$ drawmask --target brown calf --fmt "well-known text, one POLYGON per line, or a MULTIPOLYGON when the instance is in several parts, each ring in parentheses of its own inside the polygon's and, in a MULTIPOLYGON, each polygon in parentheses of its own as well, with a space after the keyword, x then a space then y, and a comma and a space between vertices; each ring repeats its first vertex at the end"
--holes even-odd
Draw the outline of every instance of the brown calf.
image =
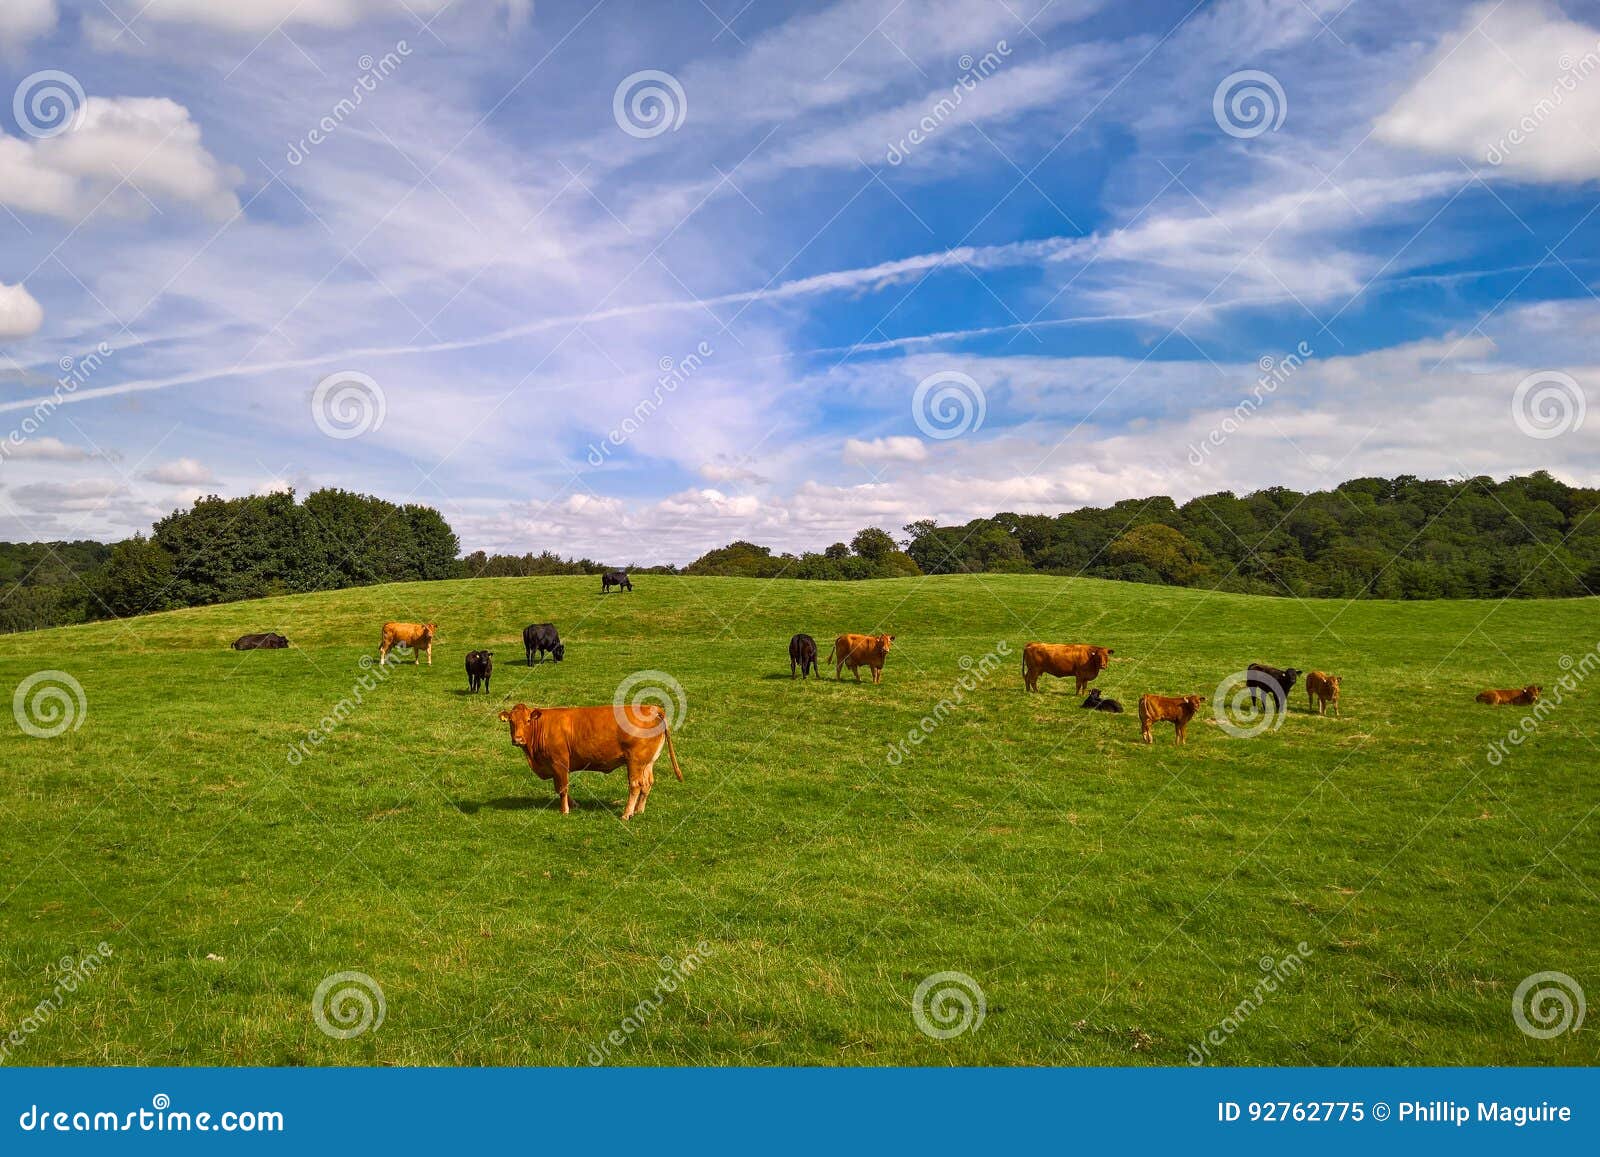
POLYGON ((683 779, 666 721, 665 711, 657 705, 531 708, 521 703, 499 714, 499 719, 510 724, 511 741, 523 750, 531 769, 540 779, 553 779, 563 815, 570 812, 568 788, 570 772, 584 770, 609 772, 626 765, 628 772, 629 795, 622 819, 643 813, 653 784, 655 763, 664 745, 679 782, 683 779))
POLYGON ((1476 697, 1476 702, 1492 705, 1530 705, 1536 703, 1542 693, 1542 687, 1535 685, 1529 685, 1520 689, 1490 689, 1479 693, 1476 697))
POLYGON ((883 634, 878 635, 844 634, 836 638, 831 659, 836 662, 836 680, 841 679, 843 667, 848 666, 859 683, 860 679, 858 667, 865 665, 870 669, 873 683, 879 683, 885 659, 895 636, 883 634))
POLYGON ((1186 727, 1205 702, 1201 695, 1174 697, 1146 694, 1139 699, 1139 715, 1142 741, 1147 744, 1153 743, 1152 726, 1155 722, 1169 721, 1175 723, 1175 743, 1180 745, 1186 743, 1186 727))
POLYGON ((1312 671, 1305 676, 1305 684, 1308 695, 1308 709, 1317 709, 1320 714, 1326 714, 1329 704, 1332 704, 1335 716, 1339 715, 1339 705, 1341 676, 1331 676, 1319 671, 1312 671))
POLYGON ((436 627, 434 623, 422 624, 390 621, 384 624, 380 647, 380 666, 385 665, 387 653, 398 644, 413 649, 414 663, 420 664, 420 654, 425 650, 430 667, 432 648, 436 627))

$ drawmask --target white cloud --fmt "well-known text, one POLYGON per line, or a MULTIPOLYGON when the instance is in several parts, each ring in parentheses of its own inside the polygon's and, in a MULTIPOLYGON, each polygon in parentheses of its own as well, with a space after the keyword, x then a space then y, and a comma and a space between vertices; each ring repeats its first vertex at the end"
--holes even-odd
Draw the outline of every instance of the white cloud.
POLYGON ((5 448, 4 459, 22 459, 65 462, 85 461, 94 455, 86 448, 65 443, 55 437, 37 437, 5 448))
POLYGON ((193 458, 185 457, 159 464, 143 474, 145 479, 166 485, 191 487, 211 482, 213 478, 212 470, 193 458))
POLYGON ((13 51, 24 46, 30 41, 51 31, 56 26, 58 15, 55 0, 6 0, 0 7, 0 51, 13 51))
POLYGON ((44 316, 42 307, 24 286, 0 284, 0 341, 9 340, 31 336, 41 328, 44 316))
POLYGON ((1519 177, 1543 181, 1583 181, 1600 176, 1600 30, 1565 18, 1558 10, 1540 2, 1476 7, 1423 65, 1423 73, 1376 122, 1375 135, 1381 141, 1430 153, 1459 156, 1479 165, 1489 163, 1519 177))
POLYGON ((868 466, 882 462, 920 462, 927 458, 926 444, 918 438, 907 436, 895 436, 868 440, 850 438, 844 443, 843 459, 848 463, 868 466))
POLYGON ((190 205, 215 218, 225 218, 239 211, 234 189, 243 181, 243 173, 218 161, 202 146, 200 129, 184 106, 166 98, 88 98, 81 109, 81 123, 60 135, 38 140, 0 135, 0 206, 77 221, 93 211, 119 217, 143 217, 152 212, 151 202, 190 205))
POLYGON ((11 500, 22 509, 42 513, 83 512, 95 510, 108 499, 125 492, 123 485, 114 479, 91 478, 65 482, 44 482, 27 484, 10 491, 11 500))
POLYGON ((326 29, 344 29, 364 20, 382 18, 404 18, 409 25, 434 17, 455 6, 478 4, 504 12, 513 28, 526 24, 533 13, 533 0, 221 0, 139 0, 124 5, 123 19, 179 24, 188 24, 230 32, 263 35, 282 27, 302 26, 326 29))

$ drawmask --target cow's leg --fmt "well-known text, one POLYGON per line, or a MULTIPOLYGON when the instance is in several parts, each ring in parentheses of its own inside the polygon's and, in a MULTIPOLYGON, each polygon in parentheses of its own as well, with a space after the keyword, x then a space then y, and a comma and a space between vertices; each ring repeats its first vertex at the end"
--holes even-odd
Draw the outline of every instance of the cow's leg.
POLYGON ((1186 724, 1182 719, 1175 721, 1175 741, 1176 745, 1183 745, 1186 741, 1186 724))
POLYGON ((844 664, 844 659, 840 656, 836 656, 836 681, 842 680, 842 671, 844 664))
POLYGON ((431 638, 427 646, 427 652, 428 664, 431 668, 432 662, 432 641, 431 638))
POLYGON ((570 813, 569 780, 569 767, 565 759, 556 759, 554 763, 552 776, 555 789, 559 797, 561 814, 565 815, 570 813))
POLYGON ((793 656, 791 656, 791 679, 793 680, 796 676, 796 671, 797 665, 793 656))
POLYGON ((1150 720, 1141 718, 1141 741, 1148 745, 1153 743, 1153 737, 1150 720))
POLYGON ((380 668, 386 664, 386 657, 389 650, 389 645, 383 642, 380 646, 380 668))
POLYGON ((649 765, 640 755, 630 752, 628 756, 627 768, 629 788, 629 794, 622 818, 625 822, 637 812, 643 809, 643 797, 646 793, 645 778, 648 773, 649 765))

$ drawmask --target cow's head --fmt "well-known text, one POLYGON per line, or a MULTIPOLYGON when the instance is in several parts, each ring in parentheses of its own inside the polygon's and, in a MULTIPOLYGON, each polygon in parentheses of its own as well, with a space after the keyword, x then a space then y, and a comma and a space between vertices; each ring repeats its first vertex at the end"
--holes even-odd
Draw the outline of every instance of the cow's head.
POLYGON ((520 703, 509 709, 499 713, 499 720, 510 723, 510 733, 513 744, 526 748, 532 747, 537 737, 538 724, 543 712, 520 703))
POLYGON ((1300 669, 1290 667, 1282 672, 1282 682, 1285 690, 1291 688, 1295 683, 1302 673, 1300 669))
POLYGON ((1337 698, 1340 688, 1342 676, 1328 676, 1325 681, 1329 686, 1335 698, 1337 698))
POLYGON ((1205 700, 1203 696, 1196 694, 1192 694, 1182 697, 1184 714, 1186 718, 1191 718, 1203 707, 1205 700))
POLYGON ((433 623, 424 624, 423 631, 423 639, 429 641, 434 638, 437 626, 433 623))
POLYGON ((887 654, 895 638, 893 634, 881 634, 876 637, 876 648, 879 654, 883 655, 887 654))
POLYGON ((1537 685, 1529 685, 1524 690, 1530 702, 1537 702, 1542 694, 1542 687, 1537 685))
POLYGON ((552 653, 555 661, 559 662, 564 659, 564 652, 565 648, 563 643, 558 643, 554 648, 552 653))
POLYGON ((1113 649, 1097 646, 1091 646, 1090 653, 1094 663, 1098 668, 1103 668, 1109 664, 1114 653, 1113 649))

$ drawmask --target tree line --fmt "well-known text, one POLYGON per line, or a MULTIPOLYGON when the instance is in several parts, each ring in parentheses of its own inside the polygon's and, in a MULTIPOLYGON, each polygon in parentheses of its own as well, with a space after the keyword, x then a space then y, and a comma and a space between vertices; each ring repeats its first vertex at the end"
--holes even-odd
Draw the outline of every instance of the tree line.
MULTIPOLYGON (((1452 480, 1362 478, 1308 494, 1277 486, 1241 496, 1225 490, 1182 503, 1161 495, 1051 515, 1002 513, 953 526, 926 519, 904 526, 901 540, 874 526, 816 552, 774 554, 771 548, 742 540, 708 552, 686 566, 633 567, 636 572, 776 578, 851 580, 959 573, 1042 573, 1301 597, 1418 599, 1581 596, 1600 591, 1600 489, 1568 486, 1543 471, 1498 482, 1488 477, 1452 480)), ((243 599, 388 582, 459 578, 597 574, 611 567, 590 558, 568 559, 553 552, 461 555, 458 537, 436 509, 326 488, 297 501, 292 493, 203 499, 123 542, 0 543, 0 631, 12 631, 243 599)))

